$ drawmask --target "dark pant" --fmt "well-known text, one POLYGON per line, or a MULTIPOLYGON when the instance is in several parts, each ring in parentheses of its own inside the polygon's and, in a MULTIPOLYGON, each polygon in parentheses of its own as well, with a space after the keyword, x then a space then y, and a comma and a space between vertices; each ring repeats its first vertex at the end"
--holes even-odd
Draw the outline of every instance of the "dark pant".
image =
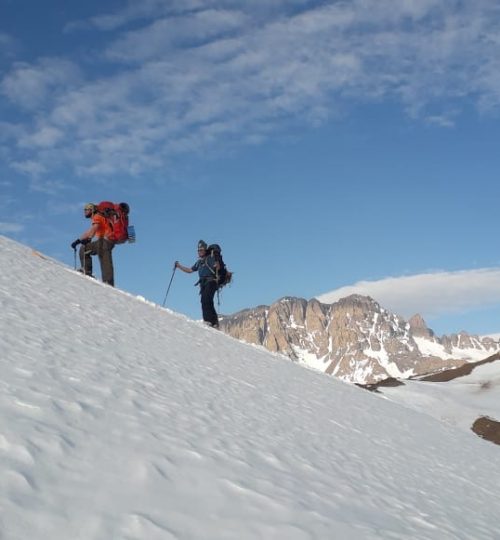
POLYGON ((214 305, 214 296, 216 292, 217 288, 217 283, 212 279, 208 280, 202 280, 200 284, 201 305, 202 309, 203 320, 214 326, 218 327, 218 317, 214 305))
POLYGON ((92 255, 97 255, 100 263, 102 281, 114 287, 114 271, 112 257, 112 250, 115 244, 103 238, 101 238, 84 245, 82 245, 79 252, 80 256, 81 265, 86 275, 92 275, 92 255))

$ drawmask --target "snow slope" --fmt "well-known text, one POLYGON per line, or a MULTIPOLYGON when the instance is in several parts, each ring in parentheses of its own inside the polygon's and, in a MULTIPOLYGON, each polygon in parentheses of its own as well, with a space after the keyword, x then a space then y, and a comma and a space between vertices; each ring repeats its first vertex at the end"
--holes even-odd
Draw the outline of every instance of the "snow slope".
POLYGON ((499 538, 500 463, 498 447, 472 434, 358 388, 304 368, 261 349, 244 344, 198 323, 93 280, 0 236, 0 370, 0 538, 8 540, 47 539, 55 540, 290 539, 485 539, 499 538))
MULTIPOLYGON (((460 427, 465 430, 470 430, 474 422, 481 416, 486 416, 500 422, 500 360, 496 360, 489 363, 479 364, 473 368, 471 372, 456 377, 445 382, 433 382, 421 380, 405 380, 401 386, 393 387, 380 387, 379 391, 389 398, 416 410, 424 412, 446 423, 460 427)), ((437 377, 456 372, 460 373, 462 369, 454 369, 437 374, 437 377)))

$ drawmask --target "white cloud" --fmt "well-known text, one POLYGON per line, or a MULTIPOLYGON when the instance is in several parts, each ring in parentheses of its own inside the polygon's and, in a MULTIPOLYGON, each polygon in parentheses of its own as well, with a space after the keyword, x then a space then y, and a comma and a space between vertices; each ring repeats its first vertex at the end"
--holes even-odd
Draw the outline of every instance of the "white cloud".
POLYGON ((220 40, 223 35, 239 30, 243 31, 246 17, 243 13, 235 11, 217 10, 206 10, 177 17, 171 17, 158 20, 139 30, 129 32, 122 38, 111 45, 106 54, 112 59, 131 61, 141 61, 163 57, 170 52, 173 47, 183 48, 188 47, 195 47, 214 39, 220 40))
POLYGON ((56 195, 71 188, 71 185, 64 181, 56 179, 51 179, 45 178, 41 179, 37 178, 31 179, 30 188, 32 191, 39 192, 50 195, 56 195))
POLYGON ((206 3, 202 0, 173 0, 167 4, 164 0, 143 0, 139 2, 132 0, 123 8, 115 12, 96 16, 90 19, 90 23, 99 29, 106 31, 113 30, 134 21, 149 18, 155 18, 169 13, 174 14, 184 10, 186 11, 203 8, 206 3))
POLYGON ((397 277, 390 277, 376 281, 363 281, 317 296, 320 301, 327 303, 332 303, 351 294, 359 294, 371 296, 383 306, 391 311, 406 317, 419 313, 426 317, 433 317, 445 314, 465 312, 484 307, 500 304, 500 268, 486 268, 482 269, 450 272, 439 272, 397 277))
POLYGON ((130 0, 125 6, 117 11, 95 16, 84 23, 80 22, 72 23, 68 29, 81 28, 84 24, 93 26, 103 31, 109 31, 118 29, 132 22, 163 17, 194 13, 204 10, 216 9, 221 10, 230 9, 245 9, 255 14, 265 14, 285 9, 296 9, 309 4, 311 0, 187 0, 171 0, 167 2, 163 0, 143 0, 139 3, 135 0, 130 0))
POLYGON ((15 233, 21 232, 24 228, 24 226, 19 224, 4 222, 0 222, 0 234, 4 234, 15 233))
POLYGON ((27 160, 23 161, 16 161, 9 164, 14 170, 36 177, 48 171, 41 162, 32 160, 27 160))
POLYGON ((290 120, 319 125, 348 103, 398 98, 410 115, 448 128, 458 121, 464 98, 473 99, 484 110, 500 105, 498 9, 484 0, 464 5, 460 1, 423 0, 419 1, 357 0, 347 3, 276 2, 225 0, 169 2, 153 0, 130 3, 121 11, 94 18, 91 23, 109 31, 103 50, 95 52, 94 60, 108 69, 94 73, 88 66, 85 79, 75 63, 56 58, 16 64, 0 83, 0 90, 17 106, 34 112, 31 125, 24 123, 15 145, 33 155, 13 158, 14 162, 38 161, 48 170, 65 165, 82 172, 98 174, 117 173, 139 174, 154 167, 164 167, 176 153, 204 149, 208 146, 259 141, 285 128, 290 120), (128 23, 134 21, 134 30, 126 30, 128 23))
POLYGON ((0 59, 9 59, 13 57, 17 50, 17 40, 11 35, 7 33, 0 31, 0 59))
POLYGON ((11 71, 3 78, 0 84, 0 91, 13 103, 25 109, 37 109, 49 98, 54 99, 54 92, 59 93, 64 92, 70 87, 78 83, 80 78, 80 71, 73 63, 66 60, 54 58, 44 58, 33 64, 22 62, 15 63, 11 71))
POLYGON ((62 139, 63 135, 62 131, 46 124, 36 131, 19 139, 19 147, 52 147, 59 141, 62 139))

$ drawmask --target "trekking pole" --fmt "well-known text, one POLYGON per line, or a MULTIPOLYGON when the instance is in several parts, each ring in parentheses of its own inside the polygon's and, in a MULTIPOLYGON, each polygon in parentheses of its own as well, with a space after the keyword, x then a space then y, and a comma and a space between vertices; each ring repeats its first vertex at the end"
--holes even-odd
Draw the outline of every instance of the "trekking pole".
POLYGON ((174 276, 177 266, 174 265, 174 267, 167 290, 165 296, 162 306, 163 307, 165 307, 165 305, 169 292, 174 276))

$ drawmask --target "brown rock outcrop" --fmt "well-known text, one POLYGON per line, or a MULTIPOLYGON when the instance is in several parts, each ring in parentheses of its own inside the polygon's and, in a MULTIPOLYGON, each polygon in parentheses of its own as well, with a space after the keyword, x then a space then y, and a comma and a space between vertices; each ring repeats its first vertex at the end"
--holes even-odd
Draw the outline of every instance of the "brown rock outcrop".
POLYGON ((489 338, 481 339, 463 332, 449 337, 438 338, 420 315, 413 316, 408 322, 384 309, 369 296, 351 295, 333 304, 323 304, 316 299, 308 300, 291 297, 282 298, 270 306, 261 306, 221 318, 221 329, 236 338, 251 343, 262 345, 271 351, 285 354, 292 359, 348 381, 363 384, 372 384, 389 377, 405 378, 459 366, 465 363, 464 359, 443 358, 421 353, 414 338, 421 338, 440 346, 448 355, 459 347, 484 351, 486 357, 500 350, 500 344, 489 338))

